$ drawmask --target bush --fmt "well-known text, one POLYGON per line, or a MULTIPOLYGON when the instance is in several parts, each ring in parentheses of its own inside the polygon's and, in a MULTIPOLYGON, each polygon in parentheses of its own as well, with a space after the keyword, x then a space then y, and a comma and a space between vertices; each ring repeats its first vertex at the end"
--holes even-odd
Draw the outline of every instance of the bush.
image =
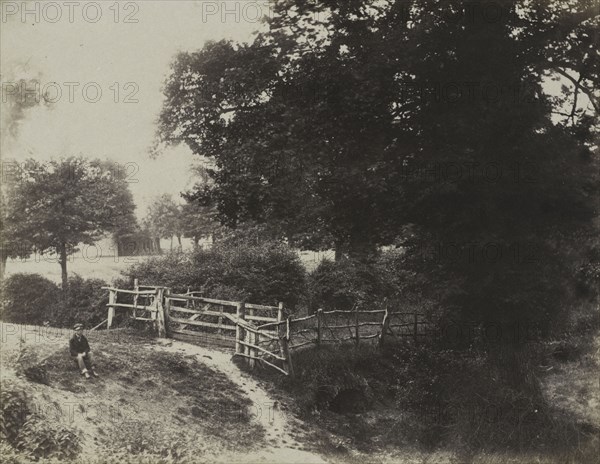
POLYGON ((69 278, 69 290, 67 296, 66 303, 62 306, 55 316, 54 321, 58 326, 65 327, 70 327, 78 322, 83 323, 89 328, 93 327, 103 321, 107 315, 108 291, 101 288, 108 285, 105 281, 98 279, 84 279, 77 274, 69 278))
POLYGON ((70 327, 77 322, 83 323, 87 326, 92 327, 106 318, 106 304, 108 300, 108 292, 100 287, 108 285, 104 281, 97 279, 84 279, 77 275, 70 277, 68 293, 64 296, 58 286, 51 281, 38 274, 13 274, 2 285, 2 319, 7 322, 41 325, 45 322, 57 327, 70 327))
POLYGON ((306 278, 305 271, 298 256, 287 246, 272 239, 259 242, 242 237, 237 237, 214 245, 211 249, 205 250, 199 249, 188 253, 176 252, 153 258, 133 266, 126 272, 130 282, 135 276, 142 284, 167 286, 176 292, 185 292, 189 289, 204 291, 204 296, 223 299, 244 300, 253 303, 275 305, 281 301, 289 308, 293 309, 305 292, 306 278))
POLYGON ((16 444, 17 438, 20 430, 30 412, 25 394, 7 381, 3 381, 1 385, 0 394, 0 437, 2 441, 6 440, 9 444, 16 444))
POLYGON ((51 281, 38 274, 15 274, 8 277, 2 284, 2 319, 7 322, 35 324, 40 324, 47 320, 51 320, 52 316, 60 301, 61 295, 61 291, 58 286, 51 281))
POLYGON ((385 297, 390 296, 393 292, 385 272, 377 262, 365 262, 349 259, 334 262, 327 260, 322 261, 309 277, 310 307, 312 311, 321 308, 327 310, 350 310, 356 304, 379 304, 385 297))
POLYGON ((53 457, 61 459, 76 457, 80 450, 79 439, 73 431, 61 425, 50 426, 44 418, 31 412, 26 395, 18 388, 9 382, 3 380, 0 391, 0 438, 12 447, 10 451, 6 446, 7 455, 15 462, 24 462, 19 459, 25 455, 29 462, 36 459, 53 457), (14 453, 16 449, 20 453, 14 453))
POLYGON ((44 421, 44 418, 36 415, 31 415, 23 425, 19 433, 17 441, 17 449, 35 459, 42 457, 54 457, 60 459, 67 459, 72 458, 78 455, 80 450, 80 444, 77 435, 70 429, 59 424, 51 426, 44 421))

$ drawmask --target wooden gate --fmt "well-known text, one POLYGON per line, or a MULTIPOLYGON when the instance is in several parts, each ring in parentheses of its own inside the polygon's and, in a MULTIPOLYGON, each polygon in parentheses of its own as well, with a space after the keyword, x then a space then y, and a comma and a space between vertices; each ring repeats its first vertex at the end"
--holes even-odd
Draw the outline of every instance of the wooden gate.
POLYGON ((283 305, 270 306, 222 300, 200 297, 189 294, 167 294, 164 299, 165 318, 168 322, 167 334, 177 338, 183 336, 193 340, 235 349, 235 355, 246 359, 252 368, 257 361, 270 366, 285 374, 290 373, 289 355, 285 338, 287 333, 280 328, 283 318, 283 305))
POLYGON ((110 329, 117 309, 125 309, 129 314, 130 319, 153 322, 154 324, 159 323, 159 333, 161 332, 160 325, 163 313, 162 308, 162 301, 164 293, 167 289, 163 287, 154 287, 142 290, 136 287, 134 290, 128 290, 111 287, 101 287, 109 291, 109 301, 107 305, 108 309, 107 328, 110 329), (121 295, 121 301, 118 300, 121 295))
POLYGON ((196 296, 190 293, 186 294, 165 294, 165 311, 168 328, 168 334, 174 336, 181 335, 196 341, 206 342, 234 349, 235 343, 237 303, 223 300, 212 299, 196 296))

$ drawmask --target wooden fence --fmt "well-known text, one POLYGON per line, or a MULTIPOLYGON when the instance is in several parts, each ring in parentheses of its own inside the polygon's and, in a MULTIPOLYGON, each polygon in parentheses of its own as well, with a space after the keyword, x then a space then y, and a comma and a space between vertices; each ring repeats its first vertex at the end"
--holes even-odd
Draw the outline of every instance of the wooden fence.
POLYGON ((171 337, 186 336, 198 341, 223 344, 236 350, 234 355, 244 358, 252 369, 258 362, 273 368, 286 375, 293 375, 292 351, 312 345, 319 346, 329 343, 352 342, 357 345, 373 341, 381 346, 390 338, 402 339, 407 337, 417 344, 421 338, 428 335, 426 328, 430 325, 420 314, 388 311, 388 309, 376 310, 366 310, 356 307, 349 311, 324 311, 320 309, 314 314, 298 318, 284 317, 284 308, 282 302, 277 306, 271 306, 206 298, 198 295, 202 292, 188 290, 186 294, 176 294, 166 287, 138 285, 136 279, 133 291, 104 286, 109 292, 107 328, 111 328, 116 309, 128 310, 132 319, 152 322, 156 327, 160 337, 171 337), (118 302, 119 295, 126 295, 131 302, 118 302))

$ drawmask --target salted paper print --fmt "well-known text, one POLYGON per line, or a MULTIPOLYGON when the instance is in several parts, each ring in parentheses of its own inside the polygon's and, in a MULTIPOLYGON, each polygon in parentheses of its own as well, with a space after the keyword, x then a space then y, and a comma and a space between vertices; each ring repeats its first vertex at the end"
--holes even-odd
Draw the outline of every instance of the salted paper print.
POLYGON ((161 0, 38 1, 0 0, 0 457, 3 463, 339 464, 348 463, 517 464, 588 464, 600 456, 599 213, 600 6, 597 0, 161 0))

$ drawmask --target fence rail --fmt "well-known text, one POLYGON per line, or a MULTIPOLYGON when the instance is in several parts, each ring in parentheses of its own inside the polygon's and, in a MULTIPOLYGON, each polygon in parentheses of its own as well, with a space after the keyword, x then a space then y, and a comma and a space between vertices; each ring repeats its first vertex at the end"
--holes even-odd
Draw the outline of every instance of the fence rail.
POLYGON ((245 359, 250 367, 254 367, 257 362, 273 368, 286 375, 293 375, 292 351, 305 347, 352 341, 356 344, 375 341, 381 346, 390 338, 408 337, 416 343, 429 332, 419 330, 430 325, 419 313, 395 312, 386 309, 368 310, 355 307, 349 311, 338 310, 326 311, 319 309, 316 313, 299 318, 285 317, 283 303, 273 306, 230 301, 203 297, 201 291, 188 291, 184 294, 172 293, 170 288, 157 286, 139 286, 136 278, 133 291, 109 287, 101 287, 109 291, 108 319, 93 329, 107 323, 107 329, 111 328, 116 309, 129 310, 131 319, 154 322, 160 337, 170 337, 176 334, 212 342, 219 341, 235 347, 235 355, 245 359), (119 295, 125 295, 132 299, 132 303, 118 302, 119 295), (140 300, 144 300, 145 304, 140 304, 140 300))

